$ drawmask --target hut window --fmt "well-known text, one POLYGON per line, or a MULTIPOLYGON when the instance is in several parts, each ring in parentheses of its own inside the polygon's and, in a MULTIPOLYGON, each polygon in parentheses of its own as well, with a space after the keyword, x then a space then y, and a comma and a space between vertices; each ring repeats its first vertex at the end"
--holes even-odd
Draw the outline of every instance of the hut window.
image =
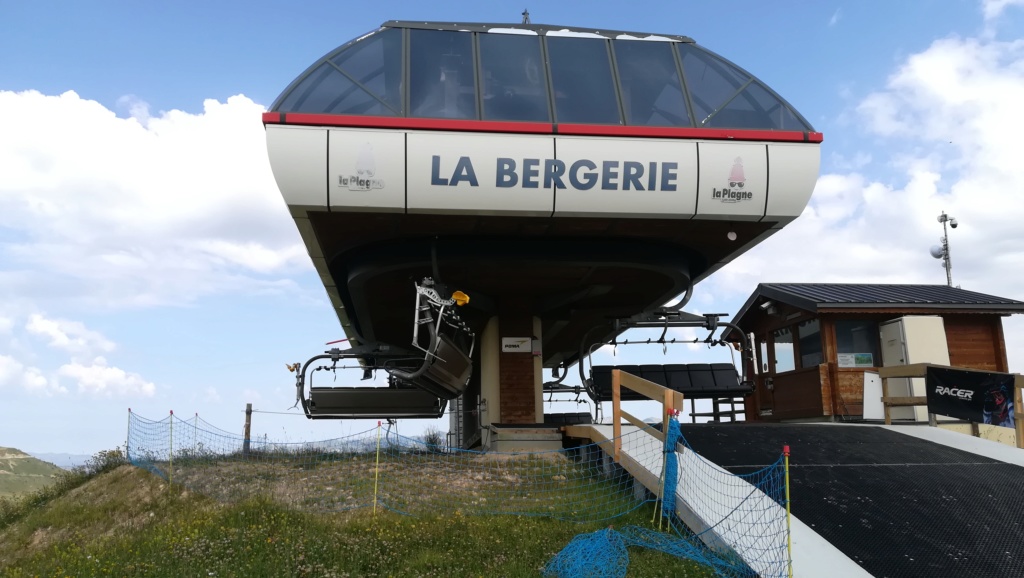
POLYGON ((789 327, 773 331, 773 354, 775 361, 774 373, 780 373, 796 369, 795 362, 795 357, 793 333, 789 327))
POLYGON ((799 350, 802 368, 807 368, 819 365, 823 360, 821 335, 820 332, 820 324, 818 319, 813 319, 807 321, 801 322, 798 327, 799 345, 799 350))
POLYGON ((879 340, 879 328, 877 322, 868 320, 836 320, 835 327, 838 358, 837 360, 839 367, 877 367, 880 363, 879 340))

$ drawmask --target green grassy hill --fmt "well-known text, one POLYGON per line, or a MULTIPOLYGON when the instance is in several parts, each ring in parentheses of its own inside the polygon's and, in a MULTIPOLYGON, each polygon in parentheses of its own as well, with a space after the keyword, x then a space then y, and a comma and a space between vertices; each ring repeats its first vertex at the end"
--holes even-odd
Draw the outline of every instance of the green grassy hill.
MULTIPOLYGON (((135 467, 123 464, 119 451, 92 463, 88 471, 67 472, 55 485, 16 501, 0 500, 0 576, 15 578, 31 576, 314 576, 318 577, 379 576, 539 576, 544 565, 577 534, 607 527, 608 523, 568 523, 540 517, 492 516, 463 516, 457 512, 415 517, 365 509, 344 513, 322 514, 297 511, 268 498, 226 504, 201 496, 135 467)), ((629 576, 713 576, 712 570, 659 552, 630 549, 629 576)), ((643 508, 616 520, 616 525, 650 525, 652 509, 643 508)))
POLYGON ((0 447, 0 497, 10 497, 30 493, 53 483, 64 470, 50 463, 35 458, 17 449, 0 447))

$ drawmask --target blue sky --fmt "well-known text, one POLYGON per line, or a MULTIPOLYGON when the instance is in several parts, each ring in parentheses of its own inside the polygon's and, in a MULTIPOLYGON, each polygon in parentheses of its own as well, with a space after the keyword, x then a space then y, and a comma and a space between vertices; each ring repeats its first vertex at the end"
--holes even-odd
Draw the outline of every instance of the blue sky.
MULTIPOLYGON (((259 113, 307 66, 328 51, 390 19, 480 22, 517 22, 524 5, 492 2, 310 2, 294 8, 271 2, 78 3, 0 2, 0 445, 40 452, 90 453, 124 443, 128 407, 146 417, 199 415, 222 428, 240 432, 245 402, 267 411, 285 411, 293 402, 292 378, 283 365, 308 358, 342 333, 278 194, 266 158, 259 113)), ((806 2, 562 2, 530 7, 533 22, 688 35, 763 79, 824 133, 821 176, 809 209, 794 224, 699 286, 691 305, 698 311, 736 311, 759 281, 857 281, 943 283, 945 274, 926 251, 942 233, 934 218, 944 209, 962 223, 952 235, 954 282, 973 290, 1024 300, 1024 234, 1017 220, 1024 216, 1024 197, 1014 193, 1024 122, 1024 0, 985 0, 806 2)), ((290 415, 256 414, 253 432, 280 440, 323 439, 362 429, 366 423, 311 422, 290 415)), ((1024 322, 1013 318, 1005 323, 1011 369, 1024 371, 1024 322)), ((683 348, 672 354, 684 360, 729 358, 723 351, 683 348)), ((651 354, 618 349, 616 361, 634 361, 651 354)), ((401 431, 415 433, 425 424, 409 422, 401 431)))

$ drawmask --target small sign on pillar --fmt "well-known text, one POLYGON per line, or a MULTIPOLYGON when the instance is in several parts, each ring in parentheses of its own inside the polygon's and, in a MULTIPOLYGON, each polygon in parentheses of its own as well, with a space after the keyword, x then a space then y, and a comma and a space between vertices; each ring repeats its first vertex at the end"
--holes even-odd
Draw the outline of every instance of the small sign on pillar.
POLYGON ((501 339, 502 353, 532 353, 532 337, 504 337, 501 339))

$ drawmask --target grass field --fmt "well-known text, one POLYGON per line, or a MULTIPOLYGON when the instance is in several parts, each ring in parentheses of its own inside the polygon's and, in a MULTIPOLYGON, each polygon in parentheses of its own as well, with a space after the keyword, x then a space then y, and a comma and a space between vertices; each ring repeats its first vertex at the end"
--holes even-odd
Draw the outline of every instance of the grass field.
POLYGON ((55 479, 63 470, 53 464, 39 460, 17 449, 0 447, 0 497, 7 497, 16 496, 32 492, 53 483, 55 479))
MULTIPOLYGON (((368 507, 347 512, 323 513, 300 510, 269 495, 225 503, 200 495, 132 466, 119 464, 118 455, 107 455, 93 463, 90 470, 70 473, 54 486, 18 501, 0 501, 0 575, 13 577, 34 576, 439 576, 539 576, 544 565, 576 535, 608 527, 608 522, 575 523, 536 516, 496 515, 467 515, 458 509, 411 517, 379 509, 376 515, 368 507)), ((629 576, 714 576, 712 570, 656 551, 630 549, 629 576)), ((649 526, 652 512, 649 506, 615 519, 616 526, 633 524, 649 526)))

